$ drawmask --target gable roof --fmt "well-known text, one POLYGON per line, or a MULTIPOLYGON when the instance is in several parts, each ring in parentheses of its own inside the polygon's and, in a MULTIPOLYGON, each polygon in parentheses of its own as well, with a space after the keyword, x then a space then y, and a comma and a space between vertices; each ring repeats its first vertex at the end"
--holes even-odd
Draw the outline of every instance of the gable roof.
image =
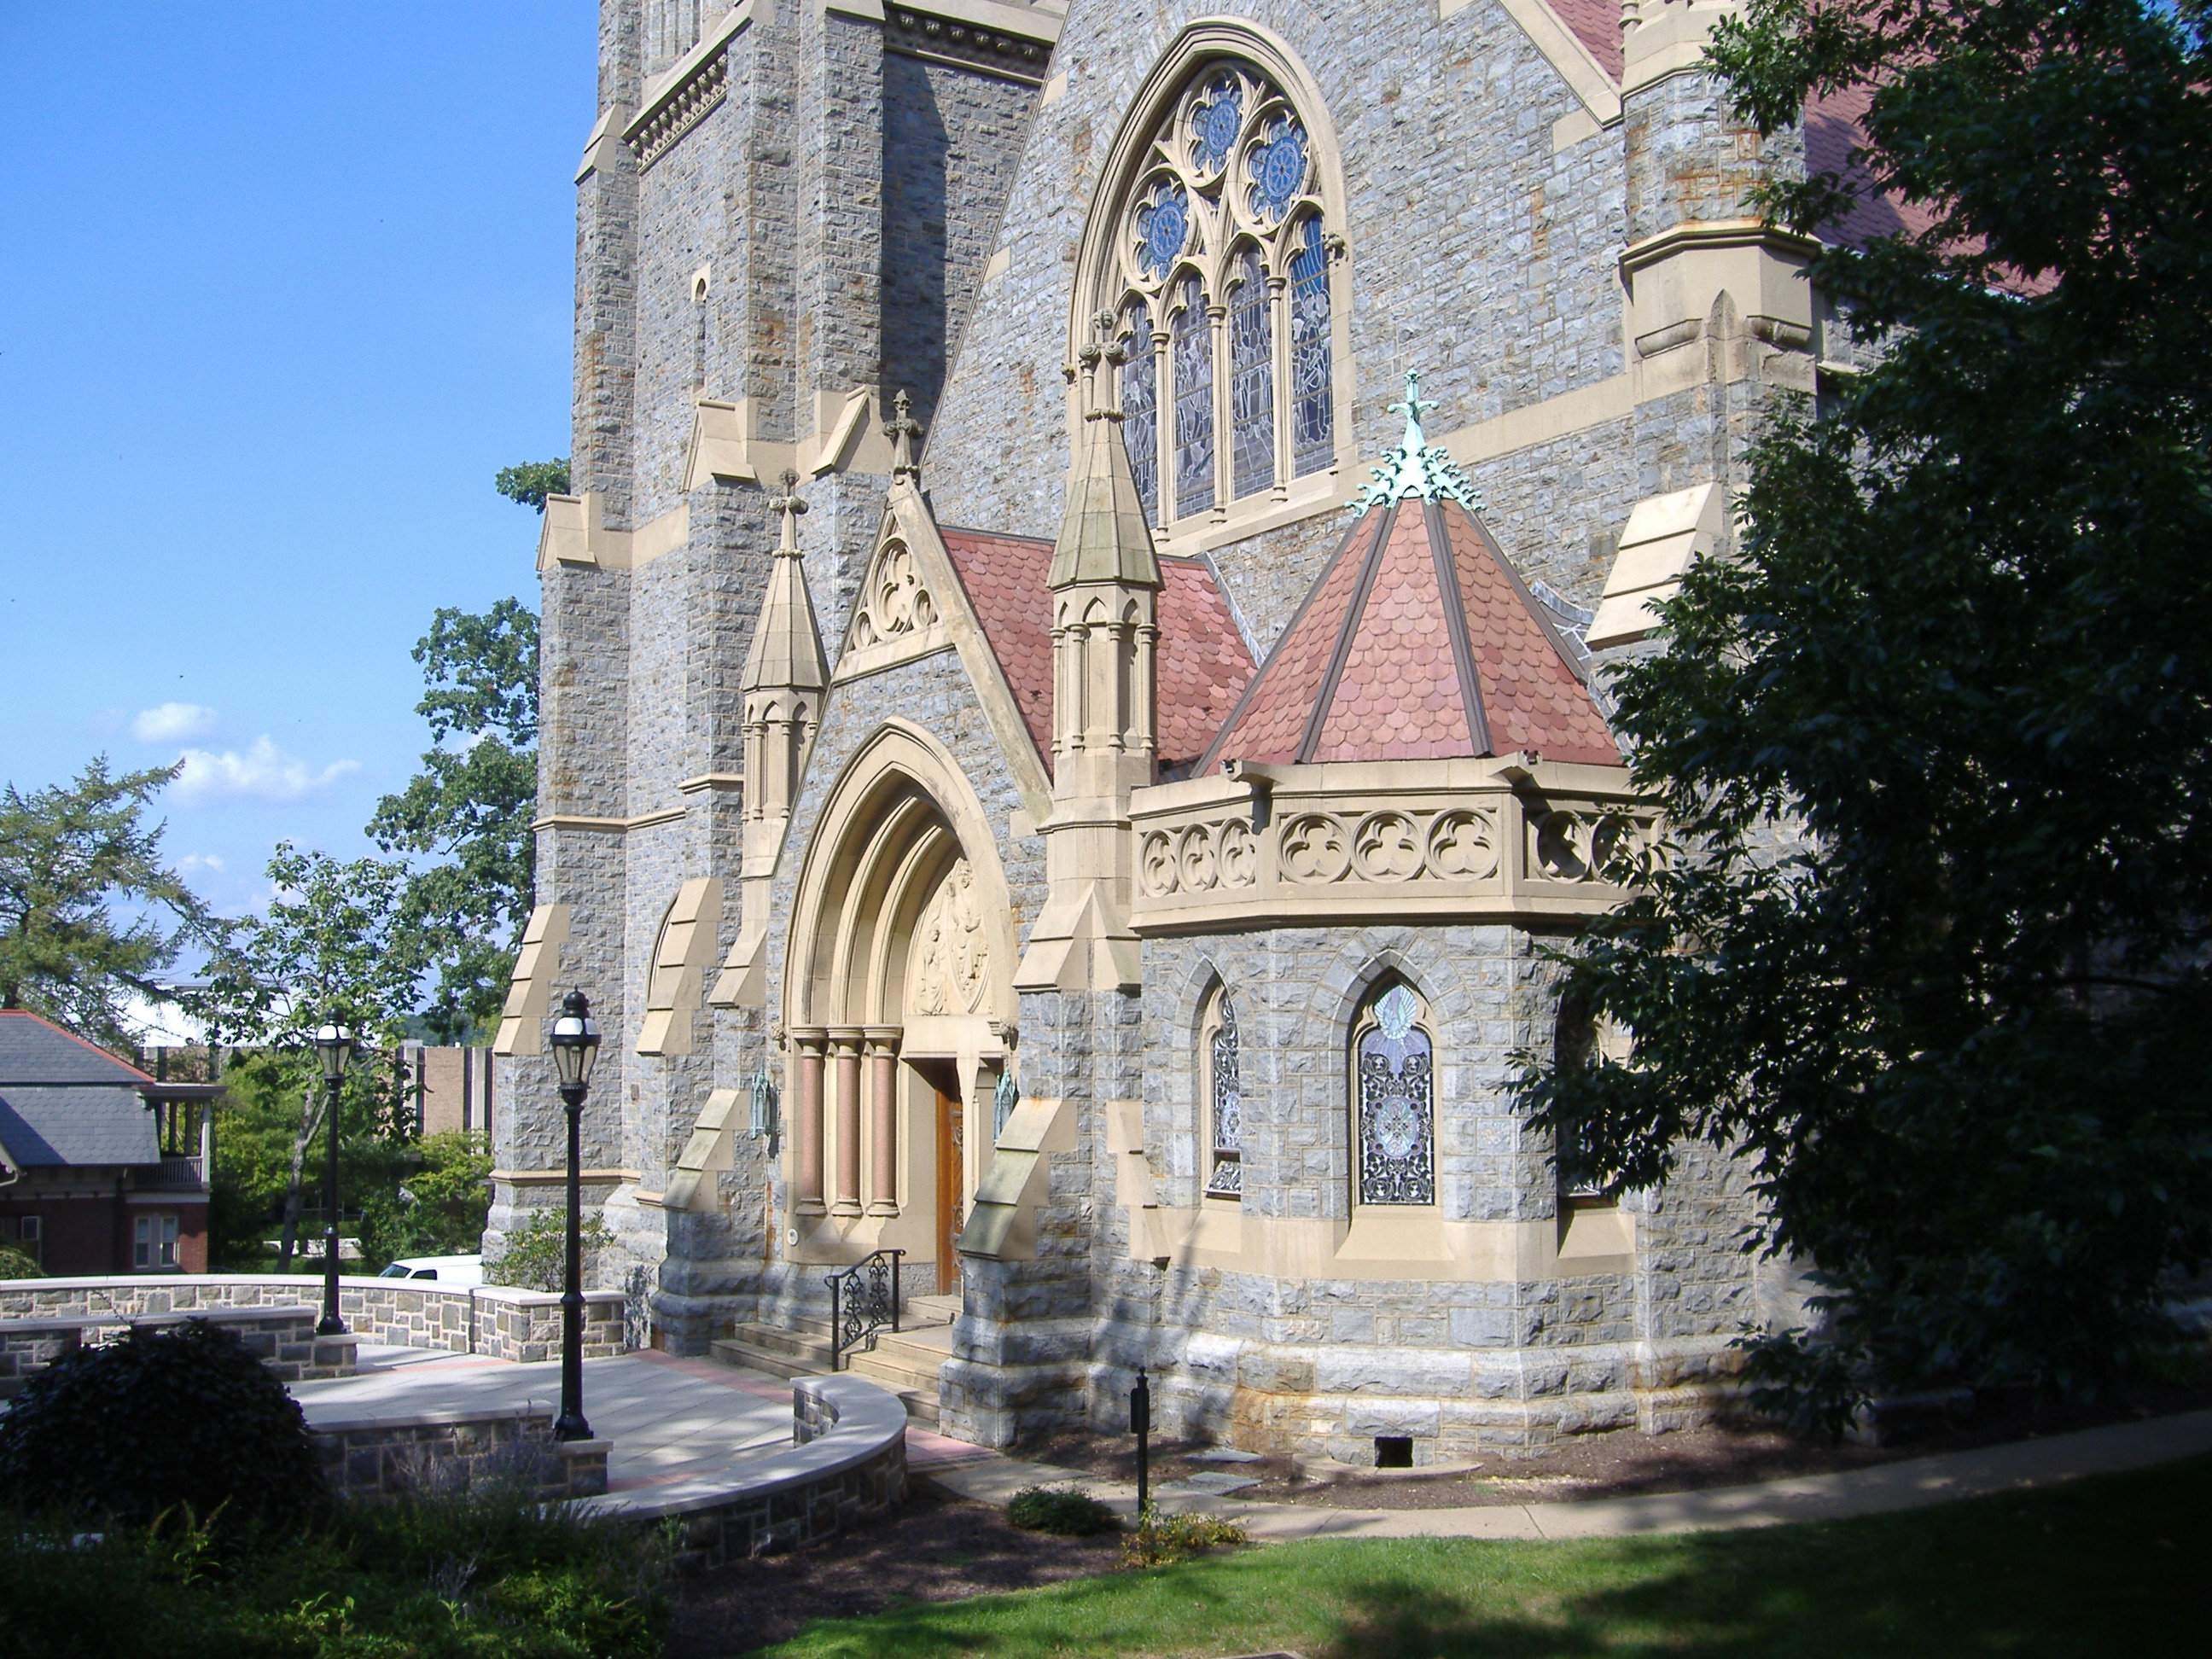
POLYGON ((1625 53, 1621 24, 1621 7, 1618 0, 1547 0, 1551 9, 1618 86, 1625 68, 1625 53))
MULTIPOLYGON (((1170 557, 1157 561, 1162 583, 1155 611, 1160 635, 1155 650, 1159 766, 1164 775, 1188 775, 1256 670, 1255 662, 1212 568, 1202 560, 1170 557)), ((1040 539, 940 526, 942 539, 986 641, 1012 690, 1026 728, 1048 769, 1051 763, 1053 672, 1049 574, 1055 544, 1040 539)))
POLYGON ((155 1083, 148 1074, 35 1015, 0 1010, 0 1145, 9 1163, 23 1167, 148 1164, 160 1161, 155 1118, 140 1091, 155 1083))
POLYGON ((1564 645, 1481 523, 1456 500, 1411 497, 1376 502, 1351 526, 1200 764, 1202 771, 1223 759, 1297 763, 1471 757, 1534 750, 1554 761, 1616 766, 1622 764, 1610 731, 1564 645))
POLYGON ((0 1010, 0 1085, 101 1083, 152 1084, 155 1080, 143 1072, 33 1013, 19 1010, 0 1010))

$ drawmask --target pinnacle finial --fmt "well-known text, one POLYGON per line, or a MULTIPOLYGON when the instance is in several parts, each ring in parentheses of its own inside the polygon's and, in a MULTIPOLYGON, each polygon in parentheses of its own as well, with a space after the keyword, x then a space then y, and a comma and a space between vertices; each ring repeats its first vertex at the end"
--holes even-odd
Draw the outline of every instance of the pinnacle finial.
POLYGON ((921 424, 911 417, 909 393, 902 387, 893 398, 895 418, 884 423, 883 429, 894 441, 893 478, 908 477, 918 487, 920 469, 913 452, 913 442, 922 435, 921 424))
POLYGON ((797 518, 808 510, 806 503, 795 494, 800 476, 793 470, 787 468, 779 475, 783 494, 770 499, 768 505, 781 516, 781 538, 779 552, 793 556, 798 555, 797 518))
POLYGON ((1481 498, 1443 448, 1428 444, 1419 419, 1422 412, 1437 407, 1437 402, 1419 397, 1419 370, 1407 371, 1406 400, 1388 405, 1392 411, 1404 411, 1407 423, 1400 446, 1384 453, 1382 464, 1372 470, 1372 480, 1351 503, 1354 512, 1399 499, 1455 500, 1474 512, 1482 509, 1481 498))
POLYGON ((1115 314, 1102 309, 1091 318, 1094 337, 1078 351, 1084 382, 1083 420, 1104 419, 1118 421, 1123 417, 1118 405, 1118 370, 1127 358, 1127 351, 1118 336, 1115 314), (1101 385, 1102 364, 1105 379, 1101 385))

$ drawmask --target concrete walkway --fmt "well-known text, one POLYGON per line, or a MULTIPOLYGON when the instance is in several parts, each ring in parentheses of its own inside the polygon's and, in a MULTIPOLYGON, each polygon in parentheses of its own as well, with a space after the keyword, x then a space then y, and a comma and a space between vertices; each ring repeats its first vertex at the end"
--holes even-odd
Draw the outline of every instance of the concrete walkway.
MULTIPOLYGON (((2085 1476, 2148 1467, 2212 1451, 2212 1411, 2201 1411, 1972 1450, 1943 1454, 1826 1475, 1796 1477, 1756 1485, 1624 1498, 1413 1510, 1367 1510, 1178 1495, 1160 1498, 1163 1510, 1210 1512, 1241 1522, 1255 1540, 1364 1537, 1467 1537, 1552 1540, 1764 1527, 1914 1509, 1976 1496, 2035 1488, 2085 1476)), ((1135 1510, 1134 1486, 1098 1480, 1078 1471, 988 1455, 975 1460, 926 1469, 935 1484, 962 1496, 1002 1506, 1018 1490, 1034 1485, 1079 1484, 1127 1516, 1135 1510)))
MULTIPOLYGON (((789 1382, 708 1361, 679 1359, 648 1350, 584 1363, 584 1412, 596 1437, 611 1440, 609 1491, 622 1492, 714 1477, 793 1446, 793 1397, 789 1382)), ((560 1363, 524 1364, 484 1357, 363 1346, 361 1375, 289 1385, 311 1425, 324 1422, 441 1410, 508 1411, 532 1406, 559 1407, 560 1363)))

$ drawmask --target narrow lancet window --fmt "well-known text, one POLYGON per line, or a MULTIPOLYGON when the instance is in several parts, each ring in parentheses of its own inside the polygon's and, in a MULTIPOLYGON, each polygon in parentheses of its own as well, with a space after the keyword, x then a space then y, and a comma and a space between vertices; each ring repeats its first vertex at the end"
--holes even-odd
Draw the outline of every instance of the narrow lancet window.
POLYGON ((1432 1044, 1422 1022, 1421 1001, 1410 987, 1398 981, 1371 998, 1354 1030, 1352 1080, 1357 1146, 1357 1200, 1362 1205, 1429 1205, 1436 1202, 1432 1044))
POLYGON ((1230 309, 1231 377, 1234 495, 1240 498, 1272 487, 1274 482, 1275 416, 1272 302, 1259 254, 1249 248, 1239 261, 1230 309))
POLYGON ((1325 247, 1319 218, 1310 217, 1302 222, 1290 264, 1291 356, 1293 471, 1300 477, 1329 465, 1334 458, 1331 363, 1331 316, 1325 247))
POLYGON ((1211 1012, 1203 1029, 1202 1042, 1211 1133, 1211 1152, 1206 1192, 1209 1197, 1234 1198, 1242 1194, 1242 1100, 1239 1064, 1239 1038, 1235 1006, 1226 989, 1216 991, 1211 1012))
POLYGON ((1175 393, 1176 502, 1178 516, 1203 512, 1214 504, 1214 385, 1211 329, 1204 291, 1196 276, 1184 279, 1170 332, 1175 393))
POLYGON ((1127 359, 1121 370, 1121 400, 1123 415, 1122 431, 1137 488, 1149 519, 1157 523, 1159 506, 1158 493, 1158 373, 1150 307, 1139 300, 1130 307, 1126 318, 1127 359))

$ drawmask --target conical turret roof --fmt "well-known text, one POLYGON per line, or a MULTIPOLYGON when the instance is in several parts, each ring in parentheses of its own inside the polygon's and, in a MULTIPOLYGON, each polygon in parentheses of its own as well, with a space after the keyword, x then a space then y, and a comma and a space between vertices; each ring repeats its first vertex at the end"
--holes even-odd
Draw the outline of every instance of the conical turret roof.
POLYGON ((1229 759, 1287 764, 1538 753, 1553 761, 1620 766, 1622 762, 1609 729, 1566 647, 1474 511, 1478 501, 1456 467, 1421 438, 1419 402, 1409 382, 1407 439, 1379 466, 1362 502, 1365 510, 1347 532, 1200 763, 1201 772, 1229 759))
POLYGON ((1163 582, 1146 516, 1121 434, 1121 415, 1095 387, 1103 359, 1109 385, 1120 357, 1119 348, 1108 343, 1085 348, 1083 371, 1086 409, 1079 438, 1083 451, 1070 483, 1063 522, 1054 545, 1048 585, 1055 589, 1077 583, 1112 582, 1158 588, 1163 582))

